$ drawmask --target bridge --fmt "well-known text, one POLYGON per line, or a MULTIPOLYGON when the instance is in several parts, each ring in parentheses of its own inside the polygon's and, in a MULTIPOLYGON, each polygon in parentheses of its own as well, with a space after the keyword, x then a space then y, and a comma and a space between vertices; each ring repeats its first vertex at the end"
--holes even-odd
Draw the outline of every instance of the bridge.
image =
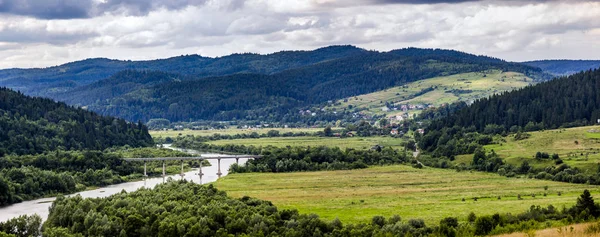
MULTIPOLYGON (((228 155, 226 156, 204 156, 182 157, 166 157, 144 158, 123 158, 124 161, 129 162, 144 162, 144 176, 147 177, 147 167, 146 163, 149 162, 162 161, 163 165, 163 177, 167 176, 166 175, 166 161, 181 161, 181 176, 184 177, 184 161, 189 160, 196 160, 200 161, 207 160, 218 160, 218 170, 217 174, 220 179, 222 174, 221 169, 221 159, 236 159, 236 163, 239 164, 239 159, 255 159, 260 158, 263 156, 243 155, 236 155, 232 156, 228 155)), ((202 161, 200 164, 198 175, 199 175, 201 179, 203 175, 202 170, 202 161)))

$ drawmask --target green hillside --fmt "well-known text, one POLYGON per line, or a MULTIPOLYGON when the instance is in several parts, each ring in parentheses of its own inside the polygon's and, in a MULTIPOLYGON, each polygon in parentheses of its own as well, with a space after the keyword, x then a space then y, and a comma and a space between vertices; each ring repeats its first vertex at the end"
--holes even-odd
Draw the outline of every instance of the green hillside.
POLYGON ((498 134, 510 131, 515 132, 520 129, 528 131, 546 129, 553 129, 561 127, 570 127, 595 124, 600 117, 600 70, 593 70, 545 82, 529 87, 478 100, 470 106, 463 109, 452 115, 432 122, 428 129, 433 132, 457 126, 465 128, 473 126, 476 131, 481 132, 498 134))
POLYGON ((15 154, 19 155, 40 153, 55 150, 81 150, 85 149, 100 150, 115 146, 121 146, 128 145, 133 147, 148 146, 153 144, 152 139, 144 125, 131 123, 124 120, 111 117, 104 117, 92 112, 68 106, 64 103, 58 103, 49 99, 26 96, 20 93, 4 88, 0 88, 0 158, 6 154, 15 154))
MULTIPOLYGON (((158 72, 144 72, 128 71, 117 74, 110 78, 54 96, 54 98, 104 114, 118 116, 133 121, 147 121, 154 118, 165 118, 171 121, 207 120, 229 121, 234 120, 253 120, 273 122, 297 122, 314 118, 298 114, 298 110, 336 100, 382 90, 429 78, 472 72, 479 72, 492 70, 520 72, 538 81, 547 80, 547 75, 537 68, 487 57, 468 54, 457 51, 409 48, 387 52, 359 51, 344 57, 335 58, 273 73, 249 73, 245 70, 236 71, 229 75, 213 77, 187 76, 158 72)), ((336 121, 350 115, 344 113, 320 113, 316 115, 318 120, 336 121)))
POLYGON ((403 86, 395 87, 372 93, 346 98, 338 101, 335 105, 327 107, 327 109, 337 111, 348 109, 355 111, 361 111, 369 115, 386 115, 390 116, 395 115, 409 114, 410 115, 417 114, 425 108, 429 106, 438 107, 444 104, 452 103, 458 101, 463 101, 469 103, 477 99, 490 96, 491 95, 524 87, 533 83, 532 79, 521 73, 513 72, 504 72, 497 70, 488 70, 490 71, 479 72, 463 73, 454 75, 431 78, 409 83, 403 86), (402 111, 402 105, 423 105, 423 108, 408 109, 408 111, 402 111))

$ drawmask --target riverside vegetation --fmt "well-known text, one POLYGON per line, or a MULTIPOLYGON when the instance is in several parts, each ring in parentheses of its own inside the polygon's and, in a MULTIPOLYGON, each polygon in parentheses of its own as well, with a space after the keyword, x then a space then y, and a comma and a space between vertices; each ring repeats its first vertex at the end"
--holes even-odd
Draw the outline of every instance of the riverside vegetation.
MULTIPOLYGON (((119 183, 140 178, 141 168, 123 162, 122 157, 186 156, 184 153, 153 148, 154 143, 145 126, 140 123, 129 123, 122 119, 103 116, 78 108, 73 107, 47 99, 26 96, 21 93, 0 87, 0 206, 37 198, 71 193, 93 187, 119 183)), ((149 174, 159 173, 152 169, 159 164, 151 164, 149 174)))
MULTIPOLYGON (((481 215, 469 214, 467 222, 459 223, 456 217, 448 217, 441 220, 439 224, 430 226, 420 219, 403 220, 400 216, 395 215, 390 217, 374 216, 369 222, 357 224, 346 224, 337 219, 326 221, 313 214, 300 214, 297 210, 279 209, 270 202, 248 197, 233 198, 210 185, 199 185, 179 180, 162 184, 153 189, 142 189, 129 193, 124 192, 105 198, 83 199, 79 196, 67 198, 59 197, 50 208, 50 214, 42 229, 44 236, 54 237, 87 236, 225 236, 233 235, 242 236, 425 236, 475 236, 524 230, 548 221, 561 221, 570 222, 590 220, 598 217, 600 208, 594 201, 589 191, 585 190, 572 207, 560 210, 552 206, 545 207, 533 206, 528 210, 517 215, 507 214, 481 215)), ((0 225, 0 235, 20 237, 38 233, 40 222, 34 217, 22 217, 0 225)))

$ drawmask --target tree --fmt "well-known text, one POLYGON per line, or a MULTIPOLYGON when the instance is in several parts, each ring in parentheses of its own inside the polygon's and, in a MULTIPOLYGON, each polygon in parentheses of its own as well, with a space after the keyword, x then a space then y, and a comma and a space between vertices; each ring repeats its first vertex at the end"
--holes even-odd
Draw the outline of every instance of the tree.
POLYGON ((472 223, 473 222, 476 220, 476 216, 474 212, 471 212, 468 216, 468 221, 472 223))
POLYGON ((477 218, 475 222, 475 234, 478 235, 486 235, 493 230, 495 226, 492 217, 487 216, 484 216, 477 218))
POLYGON ((577 199, 577 203, 575 207, 575 208, 578 213, 582 213, 584 211, 588 214, 596 218, 600 216, 600 206, 596 205, 590 192, 586 189, 581 196, 577 199))
POLYGON ((277 130, 270 130, 267 132, 267 136, 270 137, 278 137, 280 136, 280 132, 277 130))
POLYGON ((332 128, 329 126, 327 126, 324 130, 324 136, 329 137, 333 136, 332 128))
POLYGON ((8 234, 13 234, 18 237, 40 236, 40 232, 42 221, 41 217, 36 214, 31 216, 23 215, 12 219, 0 224, 0 232, 4 232, 8 234))

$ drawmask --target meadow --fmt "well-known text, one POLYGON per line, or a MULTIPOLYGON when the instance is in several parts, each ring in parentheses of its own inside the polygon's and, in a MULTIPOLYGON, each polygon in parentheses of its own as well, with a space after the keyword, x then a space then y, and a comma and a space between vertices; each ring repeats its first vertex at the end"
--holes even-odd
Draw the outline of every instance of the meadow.
POLYGON ((295 133, 305 132, 308 133, 314 133, 319 131, 323 131, 323 128, 265 128, 247 129, 230 128, 226 129, 202 130, 192 130, 188 129, 184 130, 155 130, 149 131, 150 135, 154 138, 167 137, 173 137, 190 135, 199 136, 211 136, 214 134, 230 135, 243 134, 251 134, 255 132, 259 134, 265 134, 272 130, 276 130, 282 133, 290 132, 295 133))
MULTIPOLYGON (((404 112, 396 111, 381 111, 386 102, 397 104, 429 104, 437 107, 443 104, 459 101, 463 101, 468 102, 480 98, 489 96, 493 94, 528 86, 533 80, 520 73, 510 72, 503 72, 496 70, 490 70, 485 72, 479 72, 465 73, 422 80, 410 83, 403 86, 395 87, 381 91, 343 99, 341 104, 327 108, 339 110, 346 108, 350 105, 356 108, 365 108, 369 114, 383 114, 390 115, 401 114, 404 112), (422 91, 422 90, 433 87, 435 89, 422 95, 417 94, 422 91)), ((409 110, 410 114, 418 113, 421 110, 409 110)))
POLYGON ((547 206, 551 204, 558 208, 573 206, 584 189, 589 189, 594 196, 600 194, 600 187, 521 178, 508 178, 495 174, 476 172, 459 172, 452 170, 428 168, 418 169, 403 165, 372 167, 360 170, 282 173, 257 173, 231 174, 217 181, 214 185, 234 197, 249 196, 271 201, 279 208, 296 208, 302 213, 314 213, 325 219, 331 220, 338 218, 345 223, 358 223, 369 222, 373 216, 380 215, 386 217, 399 214, 405 221, 412 218, 422 218, 429 224, 437 224, 443 217, 456 217, 465 222, 469 213, 473 212, 478 215, 501 213, 519 213, 529 209, 531 205, 547 206))
MULTIPOLYGON (((527 160, 533 167, 546 167, 555 163, 552 159, 535 159, 536 152, 545 152, 551 155, 556 153, 567 164, 573 167, 577 167, 588 173, 593 173, 598 172, 600 157, 600 126, 587 126, 572 128, 529 132, 530 137, 523 140, 516 141, 513 135, 500 139, 495 139, 500 143, 484 146, 487 151, 493 150, 508 163, 518 165, 527 160)), ((471 162, 473 155, 464 155, 458 157, 455 163, 463 162, 467 164, 471 162)))
POLYGON ((342 149, 350 148, 359 149, 369 149, 376 145, 387 147, 391 147, 395 149, 403 149, 403 145, 404 139, 387 136, 361 137, 349 137, 345 138, 329 137, 324 137, 304 136, 302 137, 275 137, 269 138, 247 139, 217 140, 208 142, 208 143, 218 145, 234 144, 239 145, 267 146, 269 145, 277 147, 296 146, 318 146, 339 147, 342 149))

